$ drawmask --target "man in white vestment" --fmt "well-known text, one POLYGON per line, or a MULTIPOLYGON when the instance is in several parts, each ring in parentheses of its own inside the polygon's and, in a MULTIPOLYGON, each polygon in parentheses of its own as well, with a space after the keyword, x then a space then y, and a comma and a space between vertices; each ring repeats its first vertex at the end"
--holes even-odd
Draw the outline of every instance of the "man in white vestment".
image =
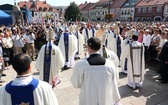
POLYGON ((38 80, 34 78, 30 75, 31 69, 31 59, 29 55, 25 54, 19 54, 14 57, 12 65, 14 69, 17 73, 17 77, 9 83, 6 85, 0 88, 0 105, 58 105, 57 99, 56 96, 53 91, 51 85, 43 81, 38 80))
POLYGON ((114 30, 112 26, 110 26, 110 30, 108 31, 107 42, 107 47, 109 50, 113 50, 114 44, 115 43, 111 40, 114 39, 114 34, 113 30, 114 30))
POLYGON ((101 43, 99 39, 94 37, 91 37, 87 42, 87 46, 89 54, 90 54, 88 58, 86 59, 80 60, 82 61, 77 62, 73 70, 73 75, 72 73, 71 81, 72 83, 75 88, 80 88, 81 90, 81 92, 79 98, 79 105, 110 105, 119 104, 120 96, 118 89, 117 83, 115 75, 115 67, 114 63, 110 60, 106 59, 99 54, 98 52, 101 46, 101 43))
POLYGON ((89 38, 94 37, 95 37, 96 33, 96 30, 92 24, 91 27, 89 30, 89 38))
POLYGON ((38 55, 36 62, 35 68, 40 71, 40 80, 41 80, 45 81, 49 83, 53 86, 54 86, 61 81, 58 79, 59 75, 59 71, 64 65, 64 59, 62 54, 59 48, 55 45, 54 44, 55 34, 53 30, 51 29, 50 29, 47 35, 48 43, 42 46, 42 47, 38 55))
POLYGON ((133 35, 132 38, 133 42, 131 44, 127 45, 126 50, 125 48, 125 53, 128 59, 127 67, 128 67, 127 73, 128 81, 128 85, 134 89, 137 87, 141 87, 143 85, 144 77, 145 66, 144 59, 144 48, 143 44, 140 43, 136 40, 138 40, 138 36, 137 35, 133 35))
POLYGON ((64 60, 65 65, 64 63, 64 68, 65 70, 71 68, 69 67, 73 66, 73 62, 71 62, 71 59, 74 59, 74 56, 77 51, 77 41, 74 35, 72 35, 67 31, 69 31, 68 28, 67 28, 65 33, 62 35, 58 44, 58 46, 60 49, 63 55, 65 62, 64 60))
POLYGON ((123 39, 120 34, 119 31, 120 31, 118 26, 115 24, 113 25, 114 29, 114 37, 111 39, 112 43, 111 45, 114 47, 112 47, 112 51, 114 51, 117 55, 120 60, 121 50, 121 44, 123 40, 123 39))
POLYGON ((78 47, 77 49, 78 46, 78 40, 76 35, 75 34, 75 30, 73 25, 70 25, 69 28, 69 34, 73 37, 74 51, 70 59, 70 65, 72 68, 75 64, 74 57, 75 59, 75 55, 77 52, 78 47))
POLYGON ((81 28, 79 31, 79 26, 77 24, 76 30, 77 44, 77 52, 75 56, 76 61, 77 60, 80 59, 80 55, 83 53, 84 49, 83 48, 84 42, 84 38, 82 34, 80 32, 81 28))
MULTIPOLYGON (((127 45, 131 43, 133 33, 135 33, 131 30, 130 30, 126 32, 125 35, 125 39, 122 41, 121 46, 121 51, 123 51, 121 54, 120 58, 120 62, 121 68, 123 73, 127 74, 127 58, 125 54, 125 49, 127 45)), ((127 27, 127 29, 128 29, 128 28, 127 27)))
POLYGON ((83 34, 85 41, 85 46, 87 43, 88 38, 89 40, 90 35, 88 34, 90 34, 89 30, 86 25, 87 24, 83 24, 82 36, 83 34))
POLYGON ((95 37, 99 38, 99 39, 101 42, 101 47, 99 51, 100 53, 103 57, 113 61, 115 65, 116 68, 115 69, 117 83, 119 83, 119 70, 118 72, 119 61, 118 56, 112 51, 106 48, 105 44, 107 33, 105 33, 105 30, 99 30, 95 37))

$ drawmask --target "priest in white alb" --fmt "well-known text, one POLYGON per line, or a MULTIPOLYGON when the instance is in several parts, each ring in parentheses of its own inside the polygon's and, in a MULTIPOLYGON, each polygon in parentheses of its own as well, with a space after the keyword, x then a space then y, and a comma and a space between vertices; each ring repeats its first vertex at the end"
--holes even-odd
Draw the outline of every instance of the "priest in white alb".
POLYGON ((45 81, 49 83, 53 86, 54 86, 58 83, 60 82, 59 77, 59 71, 64 65, 64 59, 62 54, 59 48, 55 45, 54 44, 55 34, 53 30, 51 29, 50 29, 47 35, 48 43, 44 45, 43 45, 38 55, 35 66, 36 69, 39 70, 40 74, 40 80, 41 80, 45 81))
POLYGON ((73 66, 74 62, 73 63, 71 59, 74 59, 74 56, 77 51, 77 39, 74 37, 77 37, 73 35, 68 31, 72 31, 70 30, 67 28, 66 27, 66 32, 62 35, 58 44, 58 46, 60 49, 63 55, 64 60, 65 58, 64 65, 64 69, 68 69, 73 66))
POLYGON ((127 45, 125 51, 125 53, 128 59, 127 68, 128 66, 127 72, 128 82, 128 86, 132 87, 134 89, 137 87, 141 87, 143 85, 144 77, 145 68, 144 57, 144 48, 143 44, 138 42, 138 37, 137 35, 133 35, 132 38, 133 42, 132 43, 127 45))

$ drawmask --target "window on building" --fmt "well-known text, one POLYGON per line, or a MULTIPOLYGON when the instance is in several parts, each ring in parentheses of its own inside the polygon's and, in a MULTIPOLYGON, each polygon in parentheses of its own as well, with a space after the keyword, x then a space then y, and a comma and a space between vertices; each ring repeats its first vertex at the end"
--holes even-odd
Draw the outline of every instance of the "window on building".
POLYGON ((147 17, 147 21, 151 21, 151 17, 147 17))
POLYGON ((107 14, 107 11, 105 11, 105 14, 107 14))
POLYGON ((100 15, 100 12, 98 12, 98 15, 100 15))
POLYGON ((127 10, 125 10, 125 14, 127 14, 127 10))
POLYGON ((39 7, 39 11, 42 11, 42 7, 39 7))
POLYGON ((141 13, 141 8, 138 8, 138 13, 141 13))
POLYGON ((152 13, 152 7, 148 7, 148 13, 152 13))
POLYGON ((53 8, 49 8, 49 11, 53 11, 53 8))
POLYGON ((143 7, 143 13, 146 13, 146 7, 143 7))
POLYGON ((103 10, 102 15, 104 15, 104 11, 103 10))
POLYGON ((146 17, 142 17, 142 21, 146 21, 146 17))
POLYGON ((35 16, 37 16, 37 13, 35 13, 35 16))
POLYGON ((161 13, 161 7, 157 7, 157 13, 161 13))
POLYGON ((48 8, 44 7, 43 11, 47 11, 47 9, 48 8))
POLYGON ((128 14, 130 14, 130 10, 128 10, 128 14))

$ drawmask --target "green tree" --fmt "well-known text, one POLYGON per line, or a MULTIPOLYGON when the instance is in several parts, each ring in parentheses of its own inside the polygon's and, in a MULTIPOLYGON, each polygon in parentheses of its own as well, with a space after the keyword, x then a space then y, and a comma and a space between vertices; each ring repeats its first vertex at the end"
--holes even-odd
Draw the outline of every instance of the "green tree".
POLYGON ((76 21, 76 19, 79 19, 81 15, 81 12, 77 5, 76 6, 75 2, 71 2, 70 4, 65 11, 65 15, 64 16, 66 20, 76 21))

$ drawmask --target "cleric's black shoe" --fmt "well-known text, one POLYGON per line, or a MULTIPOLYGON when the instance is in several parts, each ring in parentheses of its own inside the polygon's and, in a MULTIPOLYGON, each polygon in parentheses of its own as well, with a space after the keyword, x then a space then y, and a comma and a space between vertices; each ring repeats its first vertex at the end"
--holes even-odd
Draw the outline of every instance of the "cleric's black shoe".
POLYGON ((2 74, 2 76, 6 76, 6 74, 2 74))
POLYGON ((80 59, 80 57, 76 57, 73 59, 78 60, 80 59))
POLYGON ((164 84, 168 83, 168 81, 161 81, 162 84, 164 84))
POLYGON ((64 66, 64 70, 70 69, 70 67, 64 66))

